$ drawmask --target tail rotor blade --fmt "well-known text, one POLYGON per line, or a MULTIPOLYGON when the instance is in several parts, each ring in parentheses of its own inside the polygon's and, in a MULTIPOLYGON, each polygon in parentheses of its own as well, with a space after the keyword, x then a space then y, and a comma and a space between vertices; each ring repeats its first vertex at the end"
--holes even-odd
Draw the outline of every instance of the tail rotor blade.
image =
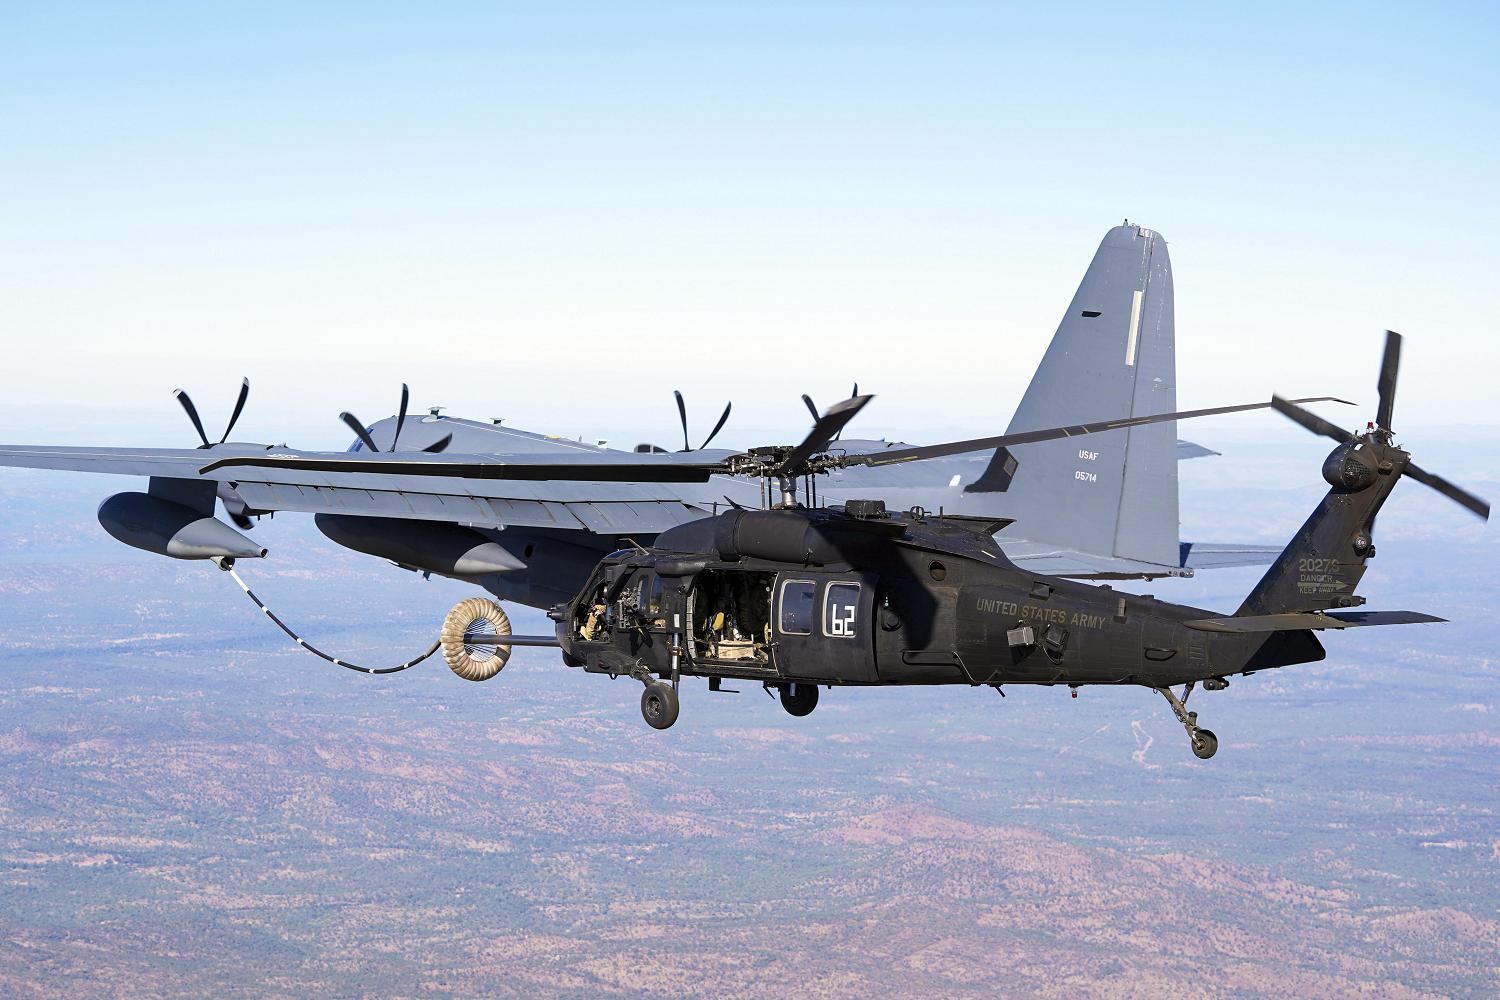
POLYGON ((243 411, 247 401, 250 389, 249 381, 247 377, 242 379, 242 381, 237 400, 223 435, 219 443, 224 443, 228 438, 243 411))
POLYGON ((1377 386, 1379 398, 1376 425, 1383 430, 1389 431, 1392 427, 1392 418, 1397 381, 1402 340, 1401 334, 1387 330, 1385 347, 1377 386))
POLYGON ((210 445, 200 417, 193 403, 187 393, 180 388, 173 391, 173 395, 185 411, 202 442, 202 446, 206 448, 210 445))
POLYGON ((394 452, 407 414, 409 399, 409 388, 404 382, 401 387, 401 395, 395 431, 389 450, 394 452))
POLYGON ((688 434, 688 427, 685 403, 682 393, 678 390, 674 390, 674 395, 679 413, 679 416, 682 429, 684 447, 682 451, 686 452, 691 450, 691 447, 688 434))
POLYGON ((732 401, 727 403, 719 419, 710 433, 704 440, 700 446, 700 450, 707 447, 725 425, 730 415, 732 408, 732 401))
POLYGON ((1413 464, 1409 464, 1403 474, 1435 490, 1487 521, 1490 513, 1490 506, 1488 502, 1464 490, 1443 478, 1428 472, 1413 464))
POLYGON ((803 394, 801 398, 815 422, 819 419, 821 415, 814 402, 809 395, 803 394))
POLYGON ((372 452, 378 453, 380 451, 364 426, 352 413, 345 411, 339 415, 341 420, 354 432, 365 448, 372 452))
POLYGON ((1331 438, 1342 443, 1352 440, 1354 435, 1329 421, 1279 396, 1273 396, 1271 406, 1278 412, 1316 434, 1331 438))

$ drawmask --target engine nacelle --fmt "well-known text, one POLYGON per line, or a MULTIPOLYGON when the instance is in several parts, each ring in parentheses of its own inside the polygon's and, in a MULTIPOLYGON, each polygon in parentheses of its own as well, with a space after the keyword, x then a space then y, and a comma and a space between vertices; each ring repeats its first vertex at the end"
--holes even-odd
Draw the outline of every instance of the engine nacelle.
POLYGON ((223 558, 260 558, 268 554, 266 549, 226 524, 193 508, 146 493, 127 492, 110 496, 99 507, 97 516, 100 523, 109 534, 121 542, 159 555, 188 560, 223 558))
POLYGON ((324 513, 315 516, 316 527, 328 538, 341 546, 424 571, 456 576, 481 576, 523 569, 525 563, 499 544, 476 531, 453 523, 324 513))

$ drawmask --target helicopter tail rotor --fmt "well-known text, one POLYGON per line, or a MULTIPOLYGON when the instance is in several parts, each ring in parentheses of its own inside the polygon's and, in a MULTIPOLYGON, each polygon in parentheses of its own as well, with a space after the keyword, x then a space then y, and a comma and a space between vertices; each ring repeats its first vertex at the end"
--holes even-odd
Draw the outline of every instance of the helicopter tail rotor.
MULTIPOLYGON (((1273 408, 1311 432, 1349 446, 1364 437, 1373 445, 1390 447, 1393 436, 1392 422, 1402 343, 1401 335, 1388 329, 1377 383, 1378 401, 1376 418, 1363 436, 1348 431, 1300 406, 1278 396, 1273 398, 1273 408)), ((1489 502, 1408 461, 1401 468, 1400 473, 1428 486, 1486 521, 1490 511, 1489 502)), ((1326 476, 1335 456, 1344 454, 1341 448, 1324 467, 1326 476)), ((1358 475, 1350 470, 1347 475, 1358 475)))

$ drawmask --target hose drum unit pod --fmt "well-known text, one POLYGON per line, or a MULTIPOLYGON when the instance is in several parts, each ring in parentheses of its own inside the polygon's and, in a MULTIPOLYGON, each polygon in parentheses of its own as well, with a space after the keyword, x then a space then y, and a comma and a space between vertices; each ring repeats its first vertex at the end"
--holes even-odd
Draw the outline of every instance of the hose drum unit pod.
POLYGON ((453 607, 445 618, 440 635, 440 645, 445 661, 459 677, 473 681, 487 680, 502 671, 511 654, 511 645, 475 645, 466 640, 479 636, 510 635, 512 630, 508 615, 498 604, 486 598, 476 597, 461 602, 453 607))

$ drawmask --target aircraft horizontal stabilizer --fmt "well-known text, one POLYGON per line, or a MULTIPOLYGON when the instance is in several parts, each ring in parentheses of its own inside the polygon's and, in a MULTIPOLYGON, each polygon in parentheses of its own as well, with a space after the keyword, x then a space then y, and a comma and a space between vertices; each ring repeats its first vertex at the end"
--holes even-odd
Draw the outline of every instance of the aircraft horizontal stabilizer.
POLYGON ((1365 612, 1357 611, 1337 611, 1333 612, 1298 612, 1258 615, 1222 617, 1185 621, 1187 627, 1201 631, 1224 633, 1245 633, 1332 629, 1382 625, 1440 623, 1448 620, 1422 613, 1407 611, 1365 612))
POLYGON ((1273 563, 1283 550, 1283 545, 1269 545, 1224 543, 1179 542, 1181 567, 1189 570, 1214 569, 1244 566, 1264 566, 1273 563))

